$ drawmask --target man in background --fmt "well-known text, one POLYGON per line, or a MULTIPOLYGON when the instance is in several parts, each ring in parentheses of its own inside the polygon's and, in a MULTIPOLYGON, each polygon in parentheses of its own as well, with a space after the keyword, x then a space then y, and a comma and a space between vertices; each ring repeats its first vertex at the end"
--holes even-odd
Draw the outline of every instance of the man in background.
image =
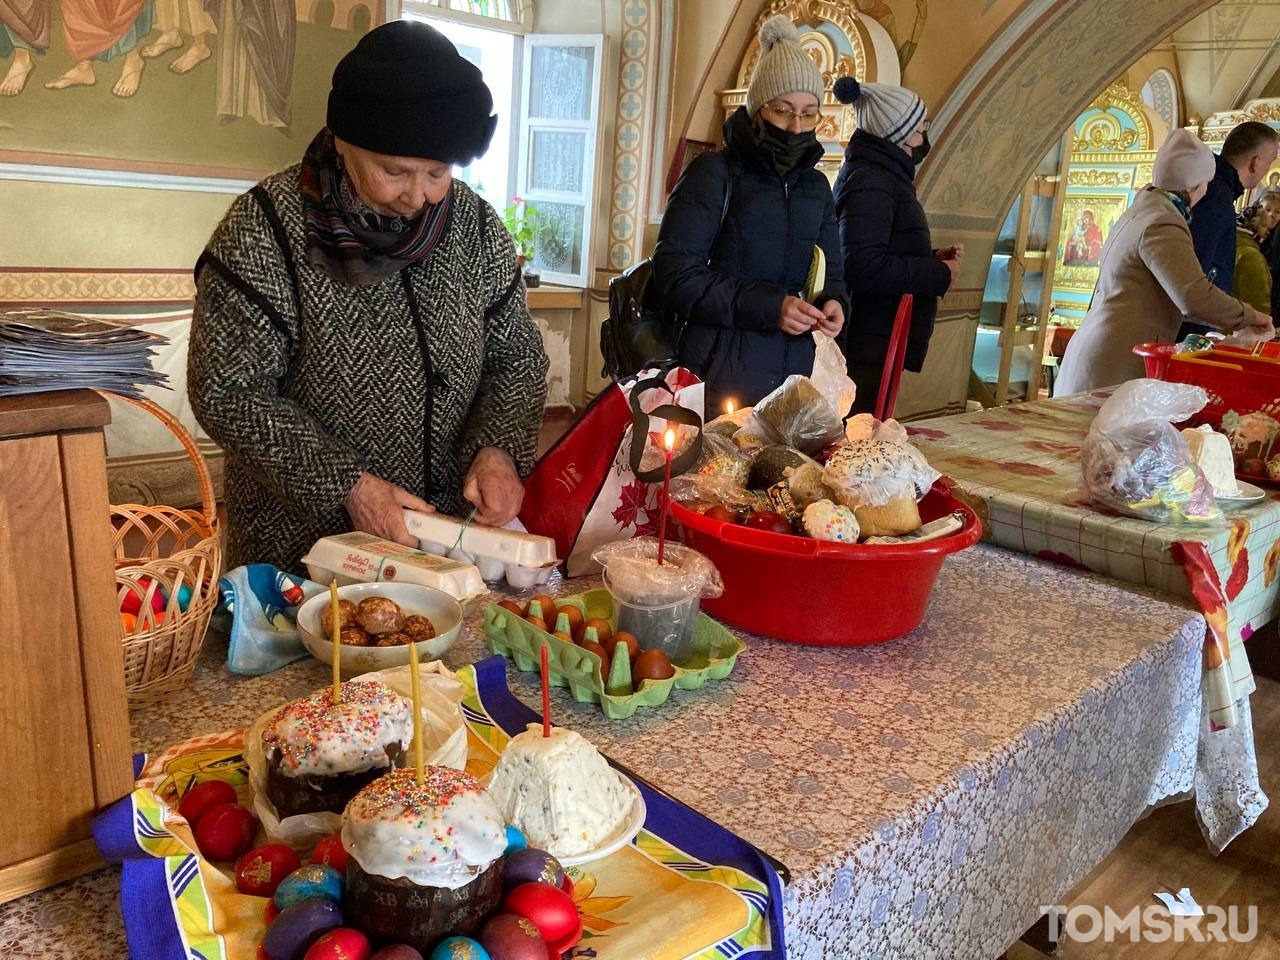
MULTIPOLYGON (((1256 188, 1268 173, 1280 149, 1280 135, 1266 124, 1256 121, 1247 121, 1234 127, 1228 135, 1216 160, 1216 172, 1203 199, 1196 204, 1190 227, 1196 254, 1209 280, 1228 293, 1232 291, 1236 246, 1236 202, 1246 190, 1256 188)), ((1190 333, 1205 333, 1209 328, 1194 323, 1184 323, 1178 334, 1179 342, 1190 333)))

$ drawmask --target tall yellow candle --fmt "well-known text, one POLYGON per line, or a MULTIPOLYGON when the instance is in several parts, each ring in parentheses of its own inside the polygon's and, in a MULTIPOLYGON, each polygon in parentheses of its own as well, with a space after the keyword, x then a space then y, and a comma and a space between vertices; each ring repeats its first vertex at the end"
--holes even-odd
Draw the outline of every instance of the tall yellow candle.
POLYGON ((421 698, 419 664, 418 652, 414 643, 408 644, 411 675, 413 718, 413 743, 416 779, 417 783, 421 786, 425 780, 425 770, 420 711, 421 698))
POLYGON ((340 606, 337 581, 333 578, 330 585, 332 620, 332 699, 335 706, 341 702, 341 683, 340 672, 341 650, 341 627, 340 606))

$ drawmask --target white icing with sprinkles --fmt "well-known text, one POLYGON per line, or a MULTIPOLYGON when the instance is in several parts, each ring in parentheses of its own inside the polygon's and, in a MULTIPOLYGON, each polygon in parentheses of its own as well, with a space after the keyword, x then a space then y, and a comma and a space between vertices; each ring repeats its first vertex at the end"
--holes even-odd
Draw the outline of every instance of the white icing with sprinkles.
POLYGON ((331 686, 283 706, 262 733, 263 752, 270 758, 279 754, 281 771, 286 775, 297 777, 355 773, 391 765, 385 750, 389 744, 397 743, 406 751, 412 740, 412 703, 380 681, 348 681, 341 684, 341 704, 333 705, 331 686))

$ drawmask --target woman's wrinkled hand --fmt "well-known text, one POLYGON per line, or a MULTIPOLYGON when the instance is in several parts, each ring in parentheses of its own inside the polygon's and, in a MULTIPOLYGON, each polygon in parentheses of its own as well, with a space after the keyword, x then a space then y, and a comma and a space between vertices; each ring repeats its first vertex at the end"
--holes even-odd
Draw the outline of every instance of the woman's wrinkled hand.
POLYGON ((428 513, 435 512, 434 507, 401 487, 367 472, 363 472, 343 502, 355 530, 365 532, 410 547, 419 547, 419 541, 406 529, 402 511, 406 508, 428 513))
POLYGON ((505 451, 491 447, 484 447, 477 452, 465 477, 462 492, 465 499, 476 507, 476 520, 485 525, 499 527, 504 526, 516 518, 523 501, 524 488, 511 457, 505 451))
POLYGON ((838 336, 841 331, 845 321, 842 305, 838 300, 828 300, 821 307, 823 318, 817 325, 817 331, 832 339, 838 336))
POLYGON ((785 333, 795 335, 801 335, 810 332, 814 326, 820 324, 825 319, 822 311, 798 297, 793 295, 789 295, 784 298, 781 308, 778 327, 785 333))

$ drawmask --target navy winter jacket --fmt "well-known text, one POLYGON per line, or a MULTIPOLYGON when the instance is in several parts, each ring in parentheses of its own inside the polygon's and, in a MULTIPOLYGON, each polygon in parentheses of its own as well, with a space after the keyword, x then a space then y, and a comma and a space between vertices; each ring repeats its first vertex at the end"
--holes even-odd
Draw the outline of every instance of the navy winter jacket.
POLYGON ((851 303, 842 339, 847 359, 852 363, 879 365, 884 363, 900 298, 907 292, 915 296, 905 359, 906 370, 919 371, 924 362, 937 311, 937 299, 947 291, 952 278, 947 266, 934 257, 929 226, 914 187, 915 164, 899 146, 860 130, 852 136, 833 190, 842 241, 844 277, 851 303))
POLYGON ((680 361, 705 379, 707 417, 718 415, 726 399, 733 399, 739 407, 754 404, 792 374, 811 374, 814 358, 813 335, 788 335, 778 328, 784 296, 800 294, 804 288, 815 243, 825 250, 828 277, 814 304, 837 299, 848 312, 840 266, 839 241, 829 181, 814 167, 824 151, 818 143, 784 178, 779 176, 744 108, 740 108, 724 123, 725 150, 697 157, 678 182, 667 204, 653 257, 654 275, 665 304, 687 320, 680 346, 680 361), (727 188, 731 191, 727 213, 724 204, 727 188))
POLYGON ((1197 257, 1210 281, 1228 294, 1232 291, 1236 250, 1236 201, 1244 192, 1244 188, 1235 169, 1220 157, 1215 157, 1216 171, 1204 197, 1194 206, 1189 224, 1197 257))

